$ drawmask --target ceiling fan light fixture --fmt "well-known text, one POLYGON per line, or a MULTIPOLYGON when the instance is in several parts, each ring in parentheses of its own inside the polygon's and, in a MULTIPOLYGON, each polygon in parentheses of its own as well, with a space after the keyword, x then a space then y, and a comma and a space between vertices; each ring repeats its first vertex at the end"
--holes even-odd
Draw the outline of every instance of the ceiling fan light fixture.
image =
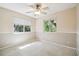
POLYGON ((47 14, 47 12, 44 12, 49 8, 47 6, 43 6, 45 5, 40 3, 36 3, 32 5, 31 4, 32 11, 36 17, 37 14, 39 16, 41 14, 47 14))
POLYGON ((39 15, 42 13, 40 11, 36 11, 35 13, 34 11, 34 14, 39 15))

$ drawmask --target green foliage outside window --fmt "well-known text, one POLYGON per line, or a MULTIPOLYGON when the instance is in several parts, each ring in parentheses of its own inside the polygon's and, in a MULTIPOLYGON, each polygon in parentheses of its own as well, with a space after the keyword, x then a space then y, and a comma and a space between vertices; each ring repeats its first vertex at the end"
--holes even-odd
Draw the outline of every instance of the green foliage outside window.
POLYGON ((27 32, 31 31, 30 28, 30 26, 25 26, 25 32, 27 32))
POLYGON ((56 29, 56 22, 55 24, 54 20, 44 20, 44 31, 47 32, 56 32, 57 27, 56 29))
POLYGON ((14 24, 14 32, 30 32, 31 31, 31 27, 27 25, 18 25, 14 24))

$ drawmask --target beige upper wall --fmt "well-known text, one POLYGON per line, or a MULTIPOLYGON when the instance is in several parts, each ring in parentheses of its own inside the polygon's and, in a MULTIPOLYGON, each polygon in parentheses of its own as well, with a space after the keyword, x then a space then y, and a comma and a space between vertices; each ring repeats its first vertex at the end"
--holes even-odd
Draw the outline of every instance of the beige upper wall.
POLYGON ((2 8, 0 8, 0 29, 1 27, 0 32, 12 32, 13 30, 12 26, 13 26, 12 22, 14 21, 12 21, 14 17, 22 18, 28 20, 29 19, 32 23, 32 32, 35 32, 35 24, 36 26, 36 31, 39 32, 43 32, 43 20, 46 20, 54 17, 55 16, 56 17, 57 27, 57 32, 76 32, 76 7, 75 7, 73 8, 72 8, 62 11, 56 13, 48 16, 48 17, 43 18, 45 19, 39 19, 35 20, 34 18, 28 17, 22 14, 15 12, 2 8), (36 21, 36 25, 35 23, 36 21))
MULTIPOLYGON (((45 19, 38 19, 36 22, 36 31, 39 32, 43 32, 43 20, 47 20, 51 18, 54 18, 55 17, 57 24, 57 32, 65 32, 69 33, 76 32, 76 7, 72 8, 62 11, 56 13, 44 18, 45 19)), ((53 11, 52 10, 52 12, 53 12, 53 11)))
POLYGON ((70 32, 68 33, 76 32, 76 8, 77 7, 73 8, 59 12, 60 13, 56 13, 57 19, 56 17, 57 23, 57 31, 60 32, 70 32))
POLYGON ((32 32, 35 32, 35 19, 31 17, 29 17, 19 13, 13 11, 0 7, 0 32, 13 32, 13 20, 15 17, 23 19, 28 20, 32 23, 32 32))
POLYGON ((77 32, 79 35, 79 3, 77 6, 77 32))
POLYGON ((77 6, 77 53, 79 56, 79 3, 77 6))

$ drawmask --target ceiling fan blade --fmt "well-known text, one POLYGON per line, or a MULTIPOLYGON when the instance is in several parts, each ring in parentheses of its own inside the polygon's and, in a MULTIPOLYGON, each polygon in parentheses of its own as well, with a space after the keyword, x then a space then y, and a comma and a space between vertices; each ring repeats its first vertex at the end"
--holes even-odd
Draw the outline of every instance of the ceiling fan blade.
POLYGON ((31 13, 35 11, 30 9, 28 9, 30 10, 25 12, 27 13, 31 13))
POLYGON ((32 13, 34 11, 28 11, 25 13, 32 13))
POLYGON ((50 9, 47 7, 43 7, 45 8, 41 8, 44 10, 50 9))
POLYGON ((43 14, 47 14, 47 12, 40 12, 43 14))
POLYGON ((25 12, 28 13, 32 13, 30 12, 25 12))

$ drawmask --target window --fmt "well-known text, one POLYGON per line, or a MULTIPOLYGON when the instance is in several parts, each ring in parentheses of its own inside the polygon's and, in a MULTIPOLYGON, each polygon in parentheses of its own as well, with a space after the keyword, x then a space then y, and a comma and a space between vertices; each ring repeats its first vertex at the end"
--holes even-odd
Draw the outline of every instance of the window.
POLYGON ((31 32, 31 27, 27 25, 18 25, 14 24, 14 32, 31 32))
POLYGON ((56 26, 57 27, 56 25, 56 21, 54 20, 44 20, 44 31, 47 32, 56 32, 56 28, 57 30, 56 26))
POLYGON ((14 23, 13 24, 14 28, 14 32, 31 32, 31 22, 28 18, 28 20, 19 18, 14 18, 14 23))

